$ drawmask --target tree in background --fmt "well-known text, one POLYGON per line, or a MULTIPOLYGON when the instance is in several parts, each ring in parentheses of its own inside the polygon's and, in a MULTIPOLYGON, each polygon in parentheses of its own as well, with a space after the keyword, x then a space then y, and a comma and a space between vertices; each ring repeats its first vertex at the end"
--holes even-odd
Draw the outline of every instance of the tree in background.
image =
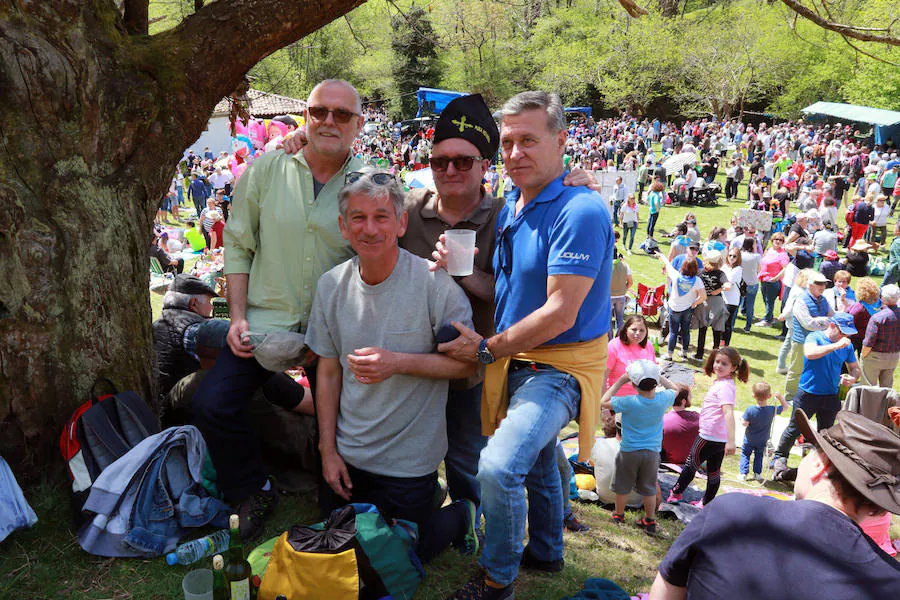
POLYGON ((391 22, 393 33, 391 44, 394 55, 394 59, 392 71, 395 87, 399 95, 395 102, 396 112, 404 118, 414 117, 418 107, 415 92, 420 87, 438 87, 441 70, 438 55, 437 38, 430 19, 424 9, 415 6, 404 13, 393 16, 391 22))
POLYGON ((245 74, 258 60, 310 33, 360 4, 362 0, 218 0, 190 13, 167 30, 149 35, 149 0, 77 0, 38 2, 7 0, 0 2, 0 241, 0 452, 22 477, 31 478, 54 459, 56 438, 75 406, 84 401, 96 377, 109 377, 123 389, 136 389, 146 398, 153 398, 148 257, 154 215, 184 149, 197 139, 217 101, 245 86, 245 74))

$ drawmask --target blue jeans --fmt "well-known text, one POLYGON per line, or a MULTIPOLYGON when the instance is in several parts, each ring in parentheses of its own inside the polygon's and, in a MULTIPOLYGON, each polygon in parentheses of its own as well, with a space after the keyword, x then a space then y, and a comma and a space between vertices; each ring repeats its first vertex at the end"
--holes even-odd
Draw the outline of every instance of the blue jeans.
POLYGON ((481 499, 480 486, 476 478, 480 454, 487 442, 487 437, 481 434, 481 405, 482 383, 471 388, 460 390, 450 390, 446 409, 448 444, 448 449, 444 459, 449 493, 453 500, 468 499, 475 503, 479 522, 481 513, 481 499))
POLYGON ((741 300, 741 308, 746 317, 744 331, 749 331, 751 325, 754 317, 754 307, 756 298, 759 288, 759 284, 752 285, 748 285, 746 295, 741 300))
POLYGON ((623 248, 627 247, 629 251, 633 249, 634 240, 637 227, 637 222, 622 222, 623 232, 623 248))
POLYGON ((612 206, 613 212, 612 216, 613 218, 613 224, 617 226, 620 224, 619 217, 619 212, 623 202, 619 200, 614 201, 612 206))
POLYGON ((775 305, 781 290, 781 281, 764 281, 766 282, 761 282, 762 294, 766 312, 764 319, 770 322, 774 320, 774 311, 775 305))
POLYGON ((659 212, 654 213, 650 213, 648 217, 647 226, 647 233, 648 237, 653 237, 654 232, 657 220, 659 216, 659 212))
POLYGON ((828 395, 811 394, 799 389, 793 397, 793 408, 789 423, 782 435, 774 454, 775 459, 783 458, 787 459, 791 448, 802 433, 796 423, 796 409, 802 409, 809 418, 816 416, 816 427, 818 432, 830 427, 834 424, 837 413, 840 409, 841 405, 836 394, 828 395))
POLYGON ((670 332, 668 344, 668 353, 671 354, 674 350, 680 337, 682 345, 682 351, 687 354, 690 344, 690 325, 693 313, 693 309, 689 308, 681 312, 669 311, 669 317, 670 332))
POLYGON ((540 560, 560 560, 563 556, 563 513, 560 478, 556 455, 558 431, 578 415, 581 388, 574 377, 542 364, 535 370, 514 361, 508 376, 509 406, 507 414, 481 454, 478 477, 481 487, 486 536, 480 563, 496 583, 506 586, 516 579, 523 550, 527 517, 530 555, 540 560))
POLYGON ((568 519, 573 513, 570 500, 570 483, 574 474, 571 464, 566 456, 562 444, 557 440, 556 448, 557 458, 557 463, 560 475, 564 519, 568 519))
POLYGON ((758 475, 762 472, 763 460, 766 444, 754 444, 745 438, 741 451, 740 466, 740 474, 744 475, 749 472, 749 465, 751 454, 753 457, 753 474, 758 475))
POLYGON ((619 331, 624 324, 624 318, 626 301, 626 297, 611 298, 611 309, 615 319, 615 330, 611 329, 609 335, 610 339, 615 335, 617 335, 619 331))

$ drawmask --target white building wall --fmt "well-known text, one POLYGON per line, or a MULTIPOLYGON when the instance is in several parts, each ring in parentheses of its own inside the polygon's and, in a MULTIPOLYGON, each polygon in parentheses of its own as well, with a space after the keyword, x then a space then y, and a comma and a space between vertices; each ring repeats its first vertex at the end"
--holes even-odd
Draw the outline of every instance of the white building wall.
POLYGON ((227 116, 218 116, 210 118, 205 129, 200 136, 189 148, 185 149, 183 156, 187 156, 187 154, 191 149, 197 156, 202 156, 205 147, 209 147, 214 155, 218 156, 219 152, 224 151, 231 153, 231 138, 229 126, 229 120, 227 116))

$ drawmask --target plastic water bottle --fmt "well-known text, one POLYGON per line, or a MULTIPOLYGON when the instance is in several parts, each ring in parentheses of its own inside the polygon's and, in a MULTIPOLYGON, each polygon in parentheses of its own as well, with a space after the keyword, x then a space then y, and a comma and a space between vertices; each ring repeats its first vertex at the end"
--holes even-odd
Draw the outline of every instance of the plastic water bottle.
POLYGON ((198 539, 179 545, 174 552, 168 553, 165 558, 168 565, 174 565, 179 564, 186 565, 194 563, 205 557, 223 553, 227 550, 229 545, 230 533, 228 529, 223 529, 203 538, 198 539))

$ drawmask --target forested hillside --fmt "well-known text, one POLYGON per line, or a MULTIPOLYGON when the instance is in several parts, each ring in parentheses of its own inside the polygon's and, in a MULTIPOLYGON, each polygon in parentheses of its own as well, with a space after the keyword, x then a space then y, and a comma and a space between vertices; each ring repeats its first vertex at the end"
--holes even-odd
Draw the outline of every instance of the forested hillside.
MULTIPOLYGON (((394 117, 409 117, 416 104, 411 94, 420 85, 481 93, 494 103, 528 87, 557 90, 568 104, 667 116, 717 115, 734 117, 743 110, 772 113, 781 117, 797 117, 799 109, 817 100, 842 101, 893 109, 900 108, 900 47, 856 40, 822 28, 799 16, 782 2, 649 0, 644 6, 650 14, 632 19, 617 0, 437 0, 427 3, 404 0, 372 0, 311 35, 263 60, 251 72, 254 88, 303 97, 315 82, 329 76, 351 80, 369 100, 386 99, 394 117)), ((894 0, 847 0, 823 6, 833 21, 848 24, 864 34, 889 33, 900 12, 894 0)), ((169 27, 193 9, 193 0, 168 0, 151 4, 151 18, 167 17, 153 23, 152 29, 169 27)))

